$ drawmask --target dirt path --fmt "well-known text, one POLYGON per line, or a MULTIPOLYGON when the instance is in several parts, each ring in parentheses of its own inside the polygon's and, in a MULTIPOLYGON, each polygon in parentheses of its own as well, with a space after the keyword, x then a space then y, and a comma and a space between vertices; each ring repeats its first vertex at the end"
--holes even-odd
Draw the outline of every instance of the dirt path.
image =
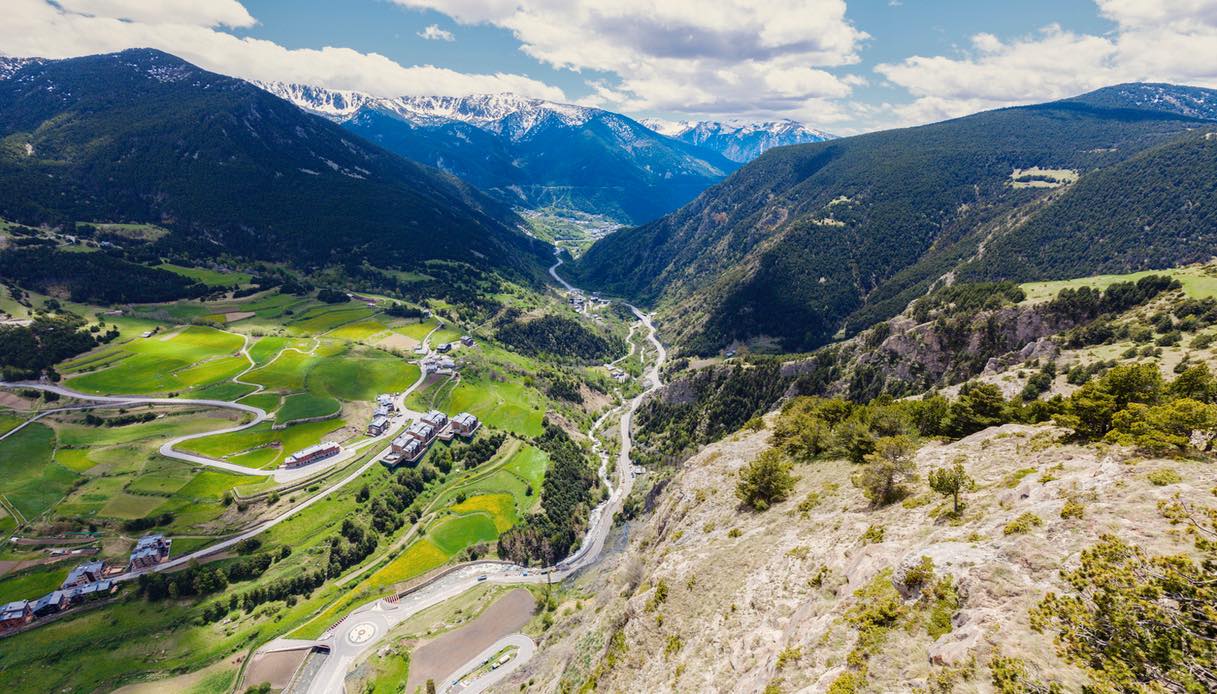
POLYGON ((406 691, 411 692, 417 687, 424 686, 429 678, 439 685, 471 659, 502 638, 517 632, 531 619, 535 606, 535 601, 531 593, 524 589, 516 589, 509 592, 467 625, 438 637, 413 651, 406 691))

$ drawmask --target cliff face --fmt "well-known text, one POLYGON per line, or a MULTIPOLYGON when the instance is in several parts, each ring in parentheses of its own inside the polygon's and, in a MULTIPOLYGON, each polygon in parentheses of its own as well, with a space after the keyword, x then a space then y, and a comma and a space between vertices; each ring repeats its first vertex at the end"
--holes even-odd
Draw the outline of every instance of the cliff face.
POLYGON ((996 655, 1022 658, 1035 676, 1076 691, 1084 681, 1082 673, 1055 656, 1052 635, 1033 632, 1027 612, 1049 591, 1067 592, 1059 571, 1076 565, 1080 552, 1110 532, 1152 554, 1186 551, 1190 546, 1161 515, 1156 504, 1179 494, 1186 502, 1210 502, 1217 471, 1212 465, 1135 459, 1120 451, 1059 444, 1060 429, 1007 424, 950 444, 929 443, 916 454, 921 479, 908 501, 874 511, 849 480, 858 467, 842 461, 797 466, 800 481, 790 499, 760 514, 741 510, 733 494, 738 470, 767 446, 767 431, 738 435, 701 451, 676 472, 656 500, 653 511, 629 525, 624 549, 576 581, 541 642, 538 656, 498 690, 517 691, 528 681, 528 691, 575 691, 593 681, 600 692, 714 692, 825 691, 835 682, 856 687, 834 691, 901 692, 949 681, 948 691, 992 691, 990 666, 996 655), (949 519, 945 501, 925 487, 926 472, 962 456, 977 484, 960 519, 949 519), (1182 476, 1182 483, 1154 487, 1147 474, 1170 465, 1182 476), (1030 512, 1043 524, 1007 534, 1007 524, 1030 512), (932 576, 916 587, 910 577, 927 556, 932 563, 932 576), (1084 507, 1082 518, 1061 518, 1067 500, 1084 507), (891 609, 878 628, 875 619, 880 605, 891 609))

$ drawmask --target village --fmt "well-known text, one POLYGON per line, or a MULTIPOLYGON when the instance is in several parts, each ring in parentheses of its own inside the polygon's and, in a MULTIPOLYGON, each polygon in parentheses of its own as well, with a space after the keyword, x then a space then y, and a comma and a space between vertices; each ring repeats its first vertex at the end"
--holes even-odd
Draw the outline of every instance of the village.
POLYGON ((158 534, 150 534, 140 538, 131 552, 127 564, 112 565, 100 560, 89 561, 73 568, 57 589, 33 600, 19 600, 8 603, 0 609, 0 633, 14 632, 30 626, 39 620, 43 620, 78 606, 103 599, 117 592, 119 588, 118 582, 112 579, 120 575, 149 569, 169 558, 172 540, 158 534))

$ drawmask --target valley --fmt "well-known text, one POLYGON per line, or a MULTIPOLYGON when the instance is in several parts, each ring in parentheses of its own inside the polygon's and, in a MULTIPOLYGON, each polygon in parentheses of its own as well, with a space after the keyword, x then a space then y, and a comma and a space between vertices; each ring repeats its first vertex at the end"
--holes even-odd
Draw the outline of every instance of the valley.
MULTIPOLYGON (((306 72, 272 61, 229 77, 152 47, 98 55, 0 60, 0 685, 15 692, 246 694, 455 694, 459 692, 719 692, 861 694, 1190 694, 1217 690, 1217 197, 1217 89, 1143 81, 1017 101, 943 120, 838 137, 787 117, 823 105, 827 123, 891 116, 910 107, 769 96, 701 107, 699 84, 606 83, 591 69, 578 99, 533 77, 503 73, 469 76, 460 95, 442 87, 448 68, 379 72, 306 72), (528 93, 472 93, 469 86, 510 84, 528 93), (638 117, 604 109, 625 97, 638 117), (667 108, 636 106, 664 91, 667 108)), ((414 34, 440 55, 506 20, 469 14, 450 31, 434 23, 414 34)), ((772 72, 745 81, 777 92, 836 76, 816 69, 772 72)), ((972 43, 994 62, 1014 50, 992 35, 972 43)), ((877 68, 889 91, 921 63, 877 68)), ((258 32, 251 16, 206 20, 227 28, 258 32)), ((745 21, 741 26, 720 48, 748 52, 745 21)), ((850 73, 837 87, 869 92, 868 79, 850 73)), ((124 30, 145 20, 133 9, 111 18, 124 30)), ((692 51, 693 34, 667 51, 692 51)))

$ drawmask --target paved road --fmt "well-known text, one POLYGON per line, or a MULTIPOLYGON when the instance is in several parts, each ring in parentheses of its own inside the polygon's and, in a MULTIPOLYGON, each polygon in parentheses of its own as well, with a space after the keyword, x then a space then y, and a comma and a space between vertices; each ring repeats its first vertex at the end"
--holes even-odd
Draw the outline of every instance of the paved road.
POLYGON ((438 690, 439 694, 479 694, 505 678, 532 658, 536 651, 536 643, 526 635, 517 633, 510 635, 499 640, 457 669, 456 673, 441 685, 438 690), (472 681, 462 682, 460 678, 465 674, 477 669, 502 650, 514 645, 517 650, 511 659, 504 665, 488 672, 472 681))
MULTIPOLYGON (((317 641, 318 646, 328 647, 330 651, 307 690, 308 694, 341 694, 344 690, 344 680, 352 665, 379 642, 394 626, 424 609, 459 595, 477 585, 479 576, 486 576, 486 581, 503 584, 540 583, 559 581, 598 561, 617 512, 632 489, 632 418, 644 399, 662 386, 661 371, 668 354, 658 339, 651 318, 634 306, 628 305, 648 332, 648 338, 656 349, 657 358, 643 375, 644 390, 639 395, 599 418, 590 432, 594 441, 596 432, 610 416, 622 412, 619 428, 621 442, 614 480, 608 478, 607 456, 597 444, 596 449, 601 458, 600 476, 610 490, 609 496, 590 513, 588 531, 580 547, 570 556, 555 566, 545 569, 534 569, 488 562, 472 562, 413 591, 394 604, 379 599, 363 605, 332 628, 317 641)), ((555 272, 562 263, 560 258, 548 272, 564 287, 574 289, 555 272)), ((279 648, 277 639, 262 647, 263 651, 279 648)))

